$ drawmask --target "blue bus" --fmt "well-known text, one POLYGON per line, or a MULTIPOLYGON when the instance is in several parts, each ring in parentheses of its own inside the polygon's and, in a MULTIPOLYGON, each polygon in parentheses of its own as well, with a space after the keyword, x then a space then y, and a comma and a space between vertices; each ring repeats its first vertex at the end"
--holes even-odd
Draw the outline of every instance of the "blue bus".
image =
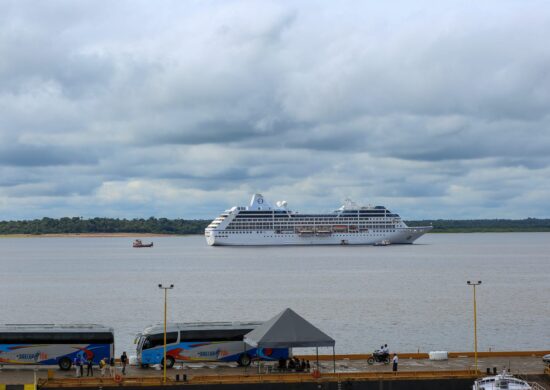
POLYGON ((75 357, 87 360, 91 357, 94 364, 98 364, 101 359, 114 357, 114 329, 99 325, 78 324, 66 325, 44 324, 8 324, 0 326, 0 365, 58 365, 63 370, 69 370, 75 357))
MULTIPOLYGON (((236 362, 242 366, 249 366, 252 359, 271 360, 278 360, 282 358, 288 358, 289 354, 288 348, 255 348, 243 342, 244 336, 263 322, 198 322, 196 323, 175 323, 167 325, 167 348, 166 367, 172 368, 176 361, 185 362, 211 361, 224 362, 236 362)), ((143 367, 153 364, 159 364, 164 365, 164 328, 162 324, 148 327, 136 337, 136 349, 138 362, 143 367)))

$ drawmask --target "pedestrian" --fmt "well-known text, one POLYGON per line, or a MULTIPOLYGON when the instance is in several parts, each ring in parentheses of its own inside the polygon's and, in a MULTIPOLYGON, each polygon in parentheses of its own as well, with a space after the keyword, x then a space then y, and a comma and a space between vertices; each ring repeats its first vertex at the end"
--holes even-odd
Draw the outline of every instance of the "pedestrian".
POLYGON ((128 362, 128 358, 126 352, 123 352, 123 353, 120 358, 120 359, 122 366, 122 374, 125 375, 126 366, 128 362))
POLYGON ((294 359, 290 358, 289 359, 288 366, 288 370, 291 371, 293 371, 296 367, 294 359))
POLYGON ((114 377, 116 372, 115 367, 115 361, 114 357, 111 357, 109 361, 109 373, 111 377, 114 377))
POLYGON ((101 359, 99 363, 100 373, 101 371, 101 377, 104 377, 105 375, 106 368, 107 364, 104 356, 104 358, 101 359))
POLYGON ((311 367, 310 362, 308 359, 306 362, 306 371, 309 372, 310 372, 311 367))
POLYGON ((88 356, 87 363, 87 376, 92 376, 93 378, 93 360, 92 356, 88 356))
POLYGON ((78 377, 82 377, 83 375, 83 361, 82 357, 79 356, 77 359, 78 375, 78 377))
POLYGON ((78 377, 79 377, 79 373, 78 358, 76 355, 73 360, 73 364, 75 368, 75 376, 78 377))
POLYGON ((393 366, 393 371, 396 372, 397 372, 398 368, 398 357, 396 353, 395 352, 392 360, 393 366))
POLYGON ((286 359, 285 359, 281 357, 278 362, 278 366, 279 372, 283 372, 286 371, 286 359))

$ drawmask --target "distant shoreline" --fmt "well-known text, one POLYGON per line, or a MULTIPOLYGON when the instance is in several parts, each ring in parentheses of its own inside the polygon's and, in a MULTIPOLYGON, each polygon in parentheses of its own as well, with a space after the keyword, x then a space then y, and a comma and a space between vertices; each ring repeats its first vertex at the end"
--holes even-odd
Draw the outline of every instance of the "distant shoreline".
MULTIPOLYGON (((45 234, 0 234, 0 239, 5 238, 133 238, 156 237, 175 237, 198 236, 202 236, 202 233, 190 234, 170 234, 148 233, 47 233, 45 234)), ((472 230, 468 231, 464 230, 459 230, 455 231, 449 230, 444 231, 431 231, 426 234, 460 234, 483 233, 550 233, 548 230, 533 230, 529 231, 523 230, 498 230, 488 231, 472 230)))
MULTIPOLYGON (((159 218, 137 219, 96 218, 88 219, 77 217, 65 217, 57 219, 45 217, 41 219, 13 221, 0 221, 0 238, 5 236, 12 237, 146 237, 182 235, 202 235, 211 222, 210 220, 192 220, 159 218)), ((550 232, 550 218, 544 219, 527 218, 520 220, 501 219, 485 220, 408 220, 404 221, 409 227, 422 226, 432 226, 433 228, 430 233, 467 233, 490 232, 550 232)))

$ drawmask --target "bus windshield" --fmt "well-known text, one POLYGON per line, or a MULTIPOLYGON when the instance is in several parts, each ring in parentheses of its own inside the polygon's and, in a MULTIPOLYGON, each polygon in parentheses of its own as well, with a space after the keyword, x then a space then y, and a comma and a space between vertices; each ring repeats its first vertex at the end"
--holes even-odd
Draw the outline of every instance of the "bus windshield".
MULTIPOLYGON (((147 336, 142 338, 142 342, 141 349, 145 350, 164 345, 164 333, 160 334, 156 334, 147 336)), ((172 344, 177 342, 178 332, 168 332, 166 335, 166 344, 172 344)))

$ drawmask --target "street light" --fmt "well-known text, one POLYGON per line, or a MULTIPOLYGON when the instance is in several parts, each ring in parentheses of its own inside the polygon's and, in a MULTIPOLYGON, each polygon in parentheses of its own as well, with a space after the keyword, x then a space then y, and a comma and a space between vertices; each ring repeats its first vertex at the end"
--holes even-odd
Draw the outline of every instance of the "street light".
POLYGON ((467 281, 467 285, 473 286, 473 293, 474 315, 474 355, 475 367, 476 373, 478 370, 477 347, 477 320, 476 299, 476 286, 481 285, 482 281, 473 282, 469 281, 467 281))
POLYGON ((163 286, 162 284, 158 284, 159 288, 164 290, 164 344, 163 365, 163 382, 166 383, 166 366, 167 364, 166 355, 167 335, 166 329, 167 317, 167 290, 175 288, 173 284, 170 284, 170 286, 163 286))

